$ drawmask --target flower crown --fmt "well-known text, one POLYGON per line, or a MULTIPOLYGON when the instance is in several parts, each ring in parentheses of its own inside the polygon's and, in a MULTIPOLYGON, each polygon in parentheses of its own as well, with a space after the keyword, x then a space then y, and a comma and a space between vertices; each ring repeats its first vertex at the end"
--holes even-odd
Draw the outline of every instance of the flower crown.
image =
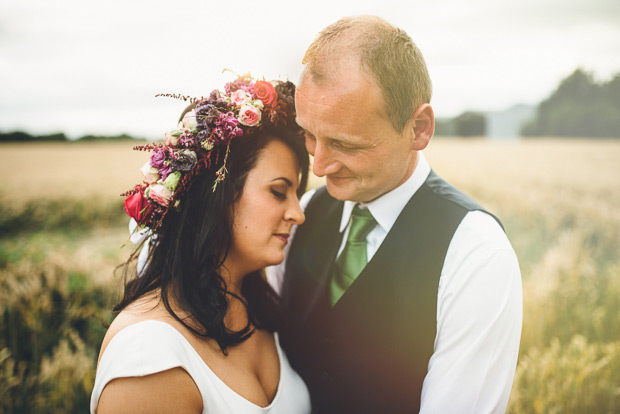
POLYGON ((141 169, 145 181, 124 194, 124 211, 141 226, 156 230, 171 207, 178 208, 180 196, 186 192, 194 178, 206 169, 222 162, 213 185, 213 192, 226 176, 226 165, 231 141, 236 138, 258 132, 262 127, 270 125, 274 126, 294 124, 295 120, 294 94, 295 86, 291 82, 255 80, 248 75, 242 75, 232 82, 226 83, 224 93, 214 89, 208 98, 195 98, 174 94, 156 94, 191 102, 195 107, 185 114, 177 129, 165 134, 165 143, 157 143, 134 147, 134 150, 151 151, 150 159, 141 169), (223 160, 217 159, 220 152, 213 149, 227 147, 223 160))

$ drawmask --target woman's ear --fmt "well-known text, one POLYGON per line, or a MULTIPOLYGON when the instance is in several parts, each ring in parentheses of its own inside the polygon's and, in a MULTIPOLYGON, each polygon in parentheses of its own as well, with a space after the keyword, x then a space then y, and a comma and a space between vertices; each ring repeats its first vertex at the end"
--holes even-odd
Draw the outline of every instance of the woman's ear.
POLYGON ((434 133, 435 126, 434 113, 430 104, 426 103, 418 107, 405 126, 406 132, 409 136, 411 141, 412 149, 418 151, 423 150, 428 144, 434 133))

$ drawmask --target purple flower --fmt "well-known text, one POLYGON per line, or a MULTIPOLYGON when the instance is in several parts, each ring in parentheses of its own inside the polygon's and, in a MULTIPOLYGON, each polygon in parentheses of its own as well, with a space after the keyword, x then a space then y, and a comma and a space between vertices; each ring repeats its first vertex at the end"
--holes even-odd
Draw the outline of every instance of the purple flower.
POLYGON ((150 165, 155 168, 159 168, 162 167, 164 161, 166 160, 167 156, 165 151, 161 148, 156 148, 156 149, 152 151, 150 158, 150 165))
POLYGON ((172 173, 172 167, 169 165, 165 165, 163 163, 159 170, 159 172, 162 181, 165 181, 168 176, 168 175, 172 173))
POLYGON ((183 147, 191 148, 192 147, 196 144, 196 141, 194 135, 188 131, 184 131, 181 135, 178 136, 178 146, 183 147))
POLYGON ((214 130, 214 134, 218 137, 220 141, 227 144, 235 137, 239 137, 243 135, 243 130, 239 127, 240 123, 238 119, 237 119, 232 111, 227 113, 219 113, 218 119, 215 123, 216 128, 214 130))
POLYGON ((209 124, 213 124, 213 123, 218 117, 218 111, 214 104, 209 102, 202 102, 197 105, 196 109, 196 113, 198 124, 198 129, 206 130, 208 134, 210 131, 209 124))
POLYGON ((236 115, 232 112, 229 112, 225 113, 220 113, 216 125, 226 129, 231 129, 237 127, 239 124, 239 122, 235 116, 236 115))
POLYGON ((190 171, 197 163, 197 156, 195 152, 186 149, 175 153, 172 160, 170 165, 177 171, 184 171, 182 172, 190 171))
POLYGON ((209 136, 209 130, 200 130, 196 135, 196 139, 201 143, 205 141, 209 136))
POLYGON ((294 107, 295 85, 289 81, 281 82, 275 86, 275 89, 281 99, 288 104, 291 108, 294 107))
POLYGON ((244 91, 253 96, 254 96, 254 90, 253 83, 251 79, 246 79, 241 77, 236 80, 232 82, 228 82, 225 86, 225 94, 229 95, 233 92, 240 89, 244 91))

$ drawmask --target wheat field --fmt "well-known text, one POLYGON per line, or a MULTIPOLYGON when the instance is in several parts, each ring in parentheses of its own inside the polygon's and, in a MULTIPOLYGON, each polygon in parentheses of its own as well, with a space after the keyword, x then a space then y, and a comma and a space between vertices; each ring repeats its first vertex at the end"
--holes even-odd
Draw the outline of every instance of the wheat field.
MULTIPOLYGON (((619 413, 620 405, 620 140, 566 139, 498 140, 439 138, 434 139, 424 153, 435 171, 500 217, 520 260, 524 291, 524 321, 519 361, 508 413, 619 413)), ((23 321, 28 334, 48 339, 38 352, 21 355, 18 346, 9 341, 13 327, 0 321, 0 369, 0 412, 75 412, 84 409, 92 381, 101 328, 76 328, 106 314, 120 281, 113 276, 114 267, 126 258, 131 248, 120 249, 128 237, 119 194, 140 181, 139 169, 148 159, 148 153, 131 150, 133 142, 1 144, 0 183, 0 229, 5 229, 0 238, 0 311, 23 321), (65 300, 67 324, 51 333, 34 321, 49 314, 44 301, 31 301, 31 297, 46 297, 52 285, 65 300), (74 305, 88 296, 96 303, 103 294, 107 299, 97 308, 74 305), (65 393, 75 394, 74 400, 61 397, 65 393), (29 393, 37 393, 41 398, 28 398, 29 393), (7 403, 7 395, 17 402, 7 403)), ((321 180, 314 178, 311 183, 316 186, 321 180)))
MULTIPOLYGON (((542 139, 522 141, 499 141, 434 138, 425 153, 433 168, 446 179, 475 196, 488 197, 488 202, 500 206, 509 204, 514 208, 529 209, 547 204, 554 207, 574 208, 576 201, 592 215, 609 214, 618 219, 620 204, 620 143, 616 140, 574 140, 542 139)), ((130 150, 137 143, 124 142, 0 144, 3 161, 0 165, 0 193, 19 203, 28 200, 44 198, 110 198, 131 187, 140 180, 139 167, 148 160, 148 153, 130 150)))
POLYGON ((67 198, 74 199, 88 199, 95 198, 109 201, 123 192, 131 188, 141 180, 139 169, 148 159, 149 152, 133 151, 132 147, 145 142, 120 141, 122 142, 93 142, 21 143, 0 145, 3 161, 0 165, 0 194, 11 197, 11 201, 20 204, 30 200, 67 198))

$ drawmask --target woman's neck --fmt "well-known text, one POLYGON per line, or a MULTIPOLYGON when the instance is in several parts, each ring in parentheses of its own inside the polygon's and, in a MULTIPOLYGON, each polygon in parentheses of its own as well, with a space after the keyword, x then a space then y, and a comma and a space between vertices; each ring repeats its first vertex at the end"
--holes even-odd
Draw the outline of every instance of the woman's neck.
POLYGON ((231 330, 237 331, 246 327, 248 323, 248 315, 246 306, 244 304, 245 299, 241 292, 243 280, 247 273, 225 262, 220 271, 221 276, 225 284, 227 293, 226 297, 229 305, 224 321, 225 326, 231 330))

